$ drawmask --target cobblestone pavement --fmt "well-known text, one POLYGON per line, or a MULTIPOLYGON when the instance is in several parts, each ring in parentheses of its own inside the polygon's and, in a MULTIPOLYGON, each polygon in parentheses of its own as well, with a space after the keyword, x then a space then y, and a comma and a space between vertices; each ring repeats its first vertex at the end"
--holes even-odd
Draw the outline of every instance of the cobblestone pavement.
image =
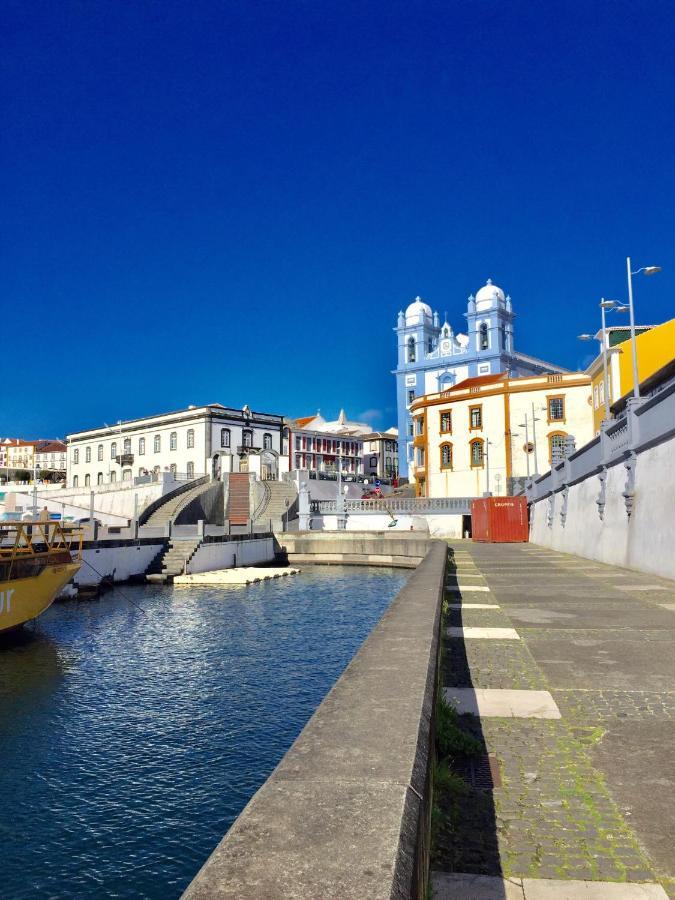
MULTIPOLYGON (((449 610, 446 625, 516 628, 520 641, 444 639, 442 682, 447 687, 508 688, 550 691, 561 713, 561 720, 460 717, 460 727, 478 737, 487 753, 496 756, 501 782, 480 791, 459 760, 457 770, 465 779, 438 796, 434 868, 446 871, 524 877, 640 882, 657 881, 675 898, 675 826, 673 786, 675 779, 675 610, 675 582, 525 545, 483 545, 464 542, 450 547, 463 551, 459 568, 481 572, 491 592, 480 595, 480 602, 499 604, 499 609, 449 610)), ((475 603, 478 594, 465 594, 460 602, 475 603)))

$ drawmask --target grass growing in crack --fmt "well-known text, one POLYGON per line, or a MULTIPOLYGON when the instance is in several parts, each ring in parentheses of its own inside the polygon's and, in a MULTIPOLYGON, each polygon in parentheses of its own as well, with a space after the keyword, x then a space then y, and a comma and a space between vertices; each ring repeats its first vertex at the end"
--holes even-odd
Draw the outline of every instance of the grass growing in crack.
POLYGON ((482 743, 473 736, 462 730, 459 724, 459 717, 457 712, 445 699, 439 692, 436 708, 436 741, 439 758, 443 760, 456 758, 460 756, 472 756, 480 754, 482 750, 482 743))

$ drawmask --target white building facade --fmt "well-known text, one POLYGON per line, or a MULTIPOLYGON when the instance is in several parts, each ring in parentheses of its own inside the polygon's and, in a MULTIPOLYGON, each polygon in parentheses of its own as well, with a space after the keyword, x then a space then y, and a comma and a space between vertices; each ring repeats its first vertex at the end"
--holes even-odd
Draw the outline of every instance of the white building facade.
POLYGON ((343 474, 350 476, 363 476, 363 436, 373 430, 368 424, 348 420, 343 409, 336 420, 328 421, 319 413, 315 415, 287 421, 288 470, 309 471, 311 477, 320 474, 329 477, 335 476, 340 465, 343 474))
POLYGON ((486 493, 508 495, 529 476, 546 472, 554 459, 564 455, 573 440, 577 450, 594 437, 591 378, 584 373, 542 375, 511 379, 503 374, 470 378, 450 390, 421 397, 412 404, 414 431, 414 472, 418 496, 434 497, 479 497, 486 493))
POLYGON ((253 412, 246 406, 240 410, 215 404, 139 419, 120 422, 114 426, 73 433, 68 436, 67 482, 69 487, 91 487, 118 482, 127 482, 164 471, 189 479, 206 475, 216 478, 227 472, 255 472, 263 479, 278 479, 282 437, 283 419, 280 415, 253 412))
POLYGON ((363 435, 363 474, 369 481, 376 479, 390 483, 398 477, 398 432, 395 427, 385 432, 373 432, 363 435))

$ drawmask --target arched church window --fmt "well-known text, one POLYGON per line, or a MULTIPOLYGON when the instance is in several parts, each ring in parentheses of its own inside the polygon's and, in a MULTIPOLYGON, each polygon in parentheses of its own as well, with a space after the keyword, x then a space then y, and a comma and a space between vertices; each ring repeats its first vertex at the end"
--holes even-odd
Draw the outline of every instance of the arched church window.
POLYGON ((408 340, 408 362, 413 364, 416 360, 416 354, 415 339, 411 336, 408 340))
POLYGON ((488 349, 489 344, 488 339, 488 327, 487 323, 481 323, 479 331, 479 349, 483 350, 488 349))
POLYGON ((433 338, 429 336, 427 347, 428 353, 432 353, 433 349, 433 338))

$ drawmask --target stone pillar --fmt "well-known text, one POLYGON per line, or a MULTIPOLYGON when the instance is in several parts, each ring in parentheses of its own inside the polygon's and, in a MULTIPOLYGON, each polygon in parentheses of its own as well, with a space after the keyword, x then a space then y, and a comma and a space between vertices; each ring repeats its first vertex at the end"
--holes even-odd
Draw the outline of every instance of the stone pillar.
POLYGON ((302 481, 300 485, 298 497, 299 531, 305 531, 310 529, 310 496, 306 481, 302 481))

